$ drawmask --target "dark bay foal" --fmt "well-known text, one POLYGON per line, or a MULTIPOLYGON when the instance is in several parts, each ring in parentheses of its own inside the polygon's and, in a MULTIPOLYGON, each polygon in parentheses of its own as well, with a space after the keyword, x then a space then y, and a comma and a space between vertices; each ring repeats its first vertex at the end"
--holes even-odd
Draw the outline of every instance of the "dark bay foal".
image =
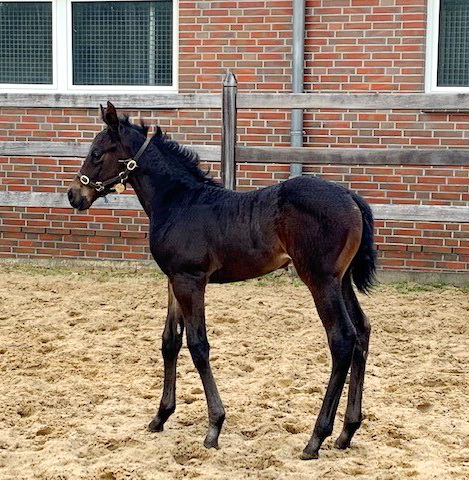
POLYGON ((335 444, 339 448, 347 448, 362 419, 362 393, 370 330, 370 325, 357 300, 352 283, 362 292, 368 291, 372 284, 375 270, 375 253, 373 245, 373 217, 369 206, 361 197, 339 186, 314 177, 298 177, 270 187, 246 193, 239 193, 222 188, 199 169, 197 155, 168 139, 159 129, 151 139, 147 139, 147 127, 133 125, 125 118, 120 120, 113 105, 108 102, 107 108, 101 108, 106 128, 96 136, 79 174, 70 187, 68 194, 71 205, 80 210, 88 209, 98 197, 124 189, 126 182, 131 184, 150 220, 150 248, 156 262, 169 279, 167 319, 163 334, 164 388, 158 412, 149 426, 150 431, 161 431, 165 422, 175 409, 176 364, 185 328, 189 350, 202 381, 208 405, 209 425, 204 446, 217 448, 225 413, 210 366, 204 307, 205 288, 209 282, 232 282, 260 276, 292 263, 299 276, 309 289, 326 332, 332 358, 332 370, 326 393, 311 437, 302 454, 303 459, 317 458, 320 445, 331 434, 339 400, 350 368, 350 385, 343 429, 335 444))

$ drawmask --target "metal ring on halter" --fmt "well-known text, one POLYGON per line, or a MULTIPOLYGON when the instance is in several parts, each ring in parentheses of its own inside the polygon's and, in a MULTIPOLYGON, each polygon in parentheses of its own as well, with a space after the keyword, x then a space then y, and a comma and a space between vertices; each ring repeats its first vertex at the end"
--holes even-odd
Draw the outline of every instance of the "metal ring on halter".
POLYGON ((137 166, 137 164, 135 160, 133 159, 131 159, 127 164, 126 166, 127 170, 131 171, 134 170, 137 166))
POLYGON ((95 188, 97 192, 100 192, 104 190, 105 188, 102 183, 103 182, 95 182, 95 188))
POLYGON ((88 185, 90 182, 90 178, 85 175, 81 175, 80 178, 80 182, 84 185, 88 185))

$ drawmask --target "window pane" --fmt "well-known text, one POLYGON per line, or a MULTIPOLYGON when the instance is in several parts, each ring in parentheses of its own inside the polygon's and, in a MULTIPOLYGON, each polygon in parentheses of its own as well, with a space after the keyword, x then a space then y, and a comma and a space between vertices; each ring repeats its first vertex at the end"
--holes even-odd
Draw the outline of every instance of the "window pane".
POLYGON ((0 83, 23 84, 52 84, 53 80, 52 45, 52 2, 0 2, 0 83))
POLYGON ((469 86, 469 2, 458 0, 441 0, 440 7, 440 18, 438 56, 438 86, 469 86))
POLYGON ((73 85, 156 85, 163 86, 172 84, 172 1, 160 0, 158 1, 128 2, 73 2, 72 7, 73 39, 73 85))

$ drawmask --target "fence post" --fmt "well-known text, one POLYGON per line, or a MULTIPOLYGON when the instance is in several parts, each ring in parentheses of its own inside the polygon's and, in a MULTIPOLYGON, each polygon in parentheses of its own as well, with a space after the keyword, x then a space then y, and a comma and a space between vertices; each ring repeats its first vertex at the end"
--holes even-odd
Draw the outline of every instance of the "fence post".
POLYGON ((222 111, 221 160, 221 176, 224 187, 233 190, 236 188, 236 135, 237 113, 236 101, 237 91, 237 81, 234 74, 228 71, 223 80, 222 111))

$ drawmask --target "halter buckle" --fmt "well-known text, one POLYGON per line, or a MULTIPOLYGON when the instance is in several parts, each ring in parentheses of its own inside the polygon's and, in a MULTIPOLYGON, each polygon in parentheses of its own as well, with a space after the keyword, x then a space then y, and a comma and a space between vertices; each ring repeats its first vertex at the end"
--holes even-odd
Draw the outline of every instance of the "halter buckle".
POLYGON ((105 188, 102 183, 103 182, 95 182, 95 188, 97 192, 100 192, 104 190, 105 188))
POLYGON ((90 178, 85 175, 81 175, 79 178, 81 183, 84 185, 88 185, 90 182, 90 178))
POLYGON ((129 161, 126 166, 127 170, 131 171, 135 169, 137 166, 137 164, 135 160, 133 159, 129 160, 129 161))

